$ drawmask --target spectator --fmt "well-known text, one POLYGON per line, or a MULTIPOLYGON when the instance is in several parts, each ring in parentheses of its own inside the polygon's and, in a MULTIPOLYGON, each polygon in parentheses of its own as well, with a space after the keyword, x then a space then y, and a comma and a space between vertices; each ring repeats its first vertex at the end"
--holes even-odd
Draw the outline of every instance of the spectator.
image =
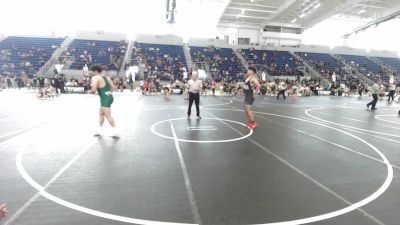
POLYGON ((214 79, 211 84, 212 92, 213 96, 215 96, 216 82, 214 79))
POLYGON ((389 102, 391 98, 393 102, 394 100, 394 98, 396 87, 393 83, 391 84, 389 84, 389 89, 388 100, 389 102))
POLYGON ((12 87, 12 82, 10 77, 8 75, 7 77, 7 85, 8 89, 11 89, 12 87))
POLYGON ((277 100, 279 100, 280 95, 282 95, 285 101, 286 99, 286 98, 285 94, 287 86, 285 82, 283 80, 279 83, 278 88, 278 90, 279 92, 277 96, 277 100))

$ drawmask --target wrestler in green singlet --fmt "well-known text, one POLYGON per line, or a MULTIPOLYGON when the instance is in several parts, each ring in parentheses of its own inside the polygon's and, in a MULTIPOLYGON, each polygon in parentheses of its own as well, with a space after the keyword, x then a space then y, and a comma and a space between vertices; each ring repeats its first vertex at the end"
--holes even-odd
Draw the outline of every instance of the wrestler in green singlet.
POLYGON ((113 98, 111 90, 111 86, 108 81, 108 80, 105 76, 101 76, 105 83, 105 86, 101 88, 97 88, 97 91, 100 97, 101 107, 110 108, 112 103, 113 103, 113 98))

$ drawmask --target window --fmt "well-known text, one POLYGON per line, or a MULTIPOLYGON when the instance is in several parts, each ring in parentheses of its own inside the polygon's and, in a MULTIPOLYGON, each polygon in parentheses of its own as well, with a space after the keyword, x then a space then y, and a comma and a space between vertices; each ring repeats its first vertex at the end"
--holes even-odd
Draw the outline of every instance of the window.
POLYGON ((238 44, 243 45, 250 45, 250 38, 238 38, 238 44))

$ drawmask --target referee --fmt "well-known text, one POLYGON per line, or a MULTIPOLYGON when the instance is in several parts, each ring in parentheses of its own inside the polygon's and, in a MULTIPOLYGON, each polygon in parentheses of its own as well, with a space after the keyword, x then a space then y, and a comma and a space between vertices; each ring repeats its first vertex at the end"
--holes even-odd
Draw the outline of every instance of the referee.
POLYGON ((197 118, 201 120, 200 113, 199 105, 200 101, 200 92, 202 89, 202 81, 200 80, 198 80, 198 73, 195 71, 193 71, 192 74, 192 79, 188 81, 189 95, 189 101, 188 114, 188 118, 190 118, 191 113, 191 109, 193 102, 194 101, 195 101, 196 107, 197 118))

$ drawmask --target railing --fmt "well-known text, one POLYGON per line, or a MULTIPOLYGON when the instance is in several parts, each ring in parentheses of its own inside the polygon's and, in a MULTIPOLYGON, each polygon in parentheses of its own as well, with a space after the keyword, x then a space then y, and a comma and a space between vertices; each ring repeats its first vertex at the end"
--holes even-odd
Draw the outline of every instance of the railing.
POLYGON ((192 69, 194 66, 194 64, 191 57, 190 50, 190 49, 187 43, 183 43, 183 49, 185 57, 186 62, 188 66, 188 69, 192 69))
POLYGON ((369 85, 373 85, 374 83, 374 81, 360 72, 360 69, 347 63, 346 62, 344 58, 339 55, 334 55, 332 56, 341 62, 346 66, 353 69, 355 71, 355 75, 357 79, 358 79, 364 83, 369 85))
POLYGON ((49 69, 50 69, 52 65, 58 62, 58 58, 62 53, 68 46, 72 39, 68 37, 65 38, 65 39, 60 45, 52 54, 52 55, 48 61, 40 68, 36 74, 36 75, 40 75, 44 76, 49 69))
POLYGON ((381 60, 374 57, 368 57, 369 59, 378 64, 383 68, 387 70, 389 72, 393 74, 397 73, 395 72, 397 71, 390 66, 391 65, 386 64, 382 61, 381 60))
POLYGON ((308 73, 311 78, 318 78, 322 80, 323 82, 330 83, 330 81, 322 74, 317 70, 316 71, 315 65, 311 64, 310 62, 306 60, 302 57, 290 51, 289 51, 295 58, 295 59, 303 62, 305 73, 308 73))
POLYGON ((132 50, 132 43, 134 42, 130 41, 129 42, 126 49, 125 55, 118 73, 118 76, 126 74, 125 73, 125 66, 128 61, 130 66, 131 63, 129 62, 131 62, 132 50))
POLYGON ((233 51, 238 58, 240 59, 242 64, 247 68, 249 65, 247 61, 242 55, 240 49, 235 50, 234 48, 233 51))

